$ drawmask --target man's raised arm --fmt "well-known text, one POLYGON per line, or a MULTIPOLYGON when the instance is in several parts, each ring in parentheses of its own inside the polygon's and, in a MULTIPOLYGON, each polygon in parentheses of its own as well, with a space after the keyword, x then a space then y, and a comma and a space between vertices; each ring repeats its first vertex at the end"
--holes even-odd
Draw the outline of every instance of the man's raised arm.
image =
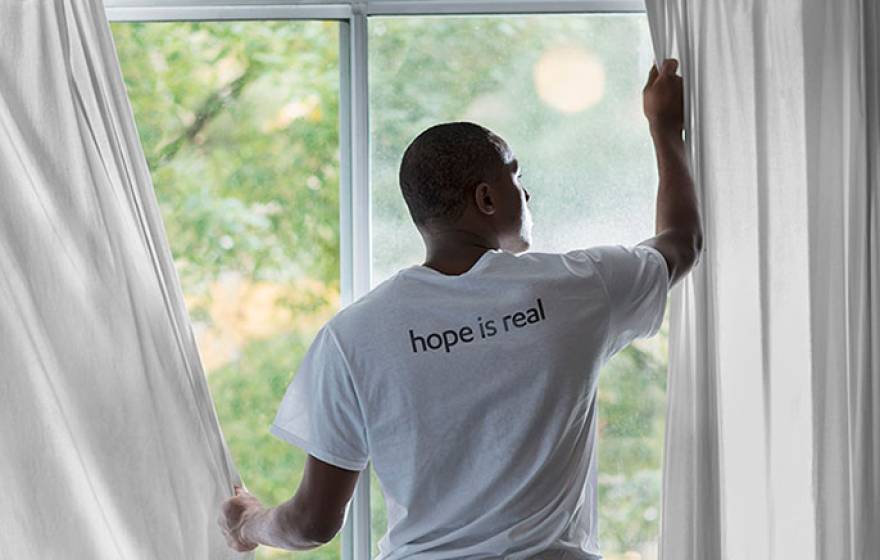
POLYGON ((644 111, 649 123, 658 165, 659 185, 656 206, 655 236, 640 243, 654 247, 665 257, 669 271, 669 287, 690 271, 699 258, 703 248, 703 232, 694 184, 687 162, 685 145, 682 136, 684 111, 682 78, 676 75, 678 60, 667 58, 659 72, 656 66, 652 66, 643 94, 644 111))

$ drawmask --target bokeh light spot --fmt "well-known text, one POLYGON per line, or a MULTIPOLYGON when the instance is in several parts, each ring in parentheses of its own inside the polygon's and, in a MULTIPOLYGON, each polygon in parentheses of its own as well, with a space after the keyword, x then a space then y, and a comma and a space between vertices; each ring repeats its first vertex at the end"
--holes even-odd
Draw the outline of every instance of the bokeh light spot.
POLYGON ((605 69, 600 59, 594 54, 580 47, 556 47, 545 51, 533 68, 533 77, 536 90, 540 98, 549 106, 563 113, 574 113, 582 111, 598 103, 604 95, 605 81, 605 69))

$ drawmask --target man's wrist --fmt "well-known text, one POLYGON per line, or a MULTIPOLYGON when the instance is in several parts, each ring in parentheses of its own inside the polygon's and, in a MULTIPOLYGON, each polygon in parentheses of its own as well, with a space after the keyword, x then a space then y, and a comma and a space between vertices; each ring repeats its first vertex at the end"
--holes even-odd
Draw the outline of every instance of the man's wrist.
POLYGON ((247 517, 244 521, 239 532, 242 541, 251 545, 272 545, 272 543, 266 542, 266 535, 272 532, 267 530, 268 526, 272 518, 272 508, 267 508, 263 507, 258 510, 247 517))
POLYGON ((251 514, 243 523, 239 532, 241 540, 247 544, 262 545, 289 550, 307 550, 320 545, 302 536, 296 528, 298 524, 291 521, 289 510, 292 501, 270 508, 262 508, 251 514))
POLYGON ((651 135, 655 143, 664 142, 683 142, 682 132, 681 128, 658 124, 650 123, 649 127, 651 135))

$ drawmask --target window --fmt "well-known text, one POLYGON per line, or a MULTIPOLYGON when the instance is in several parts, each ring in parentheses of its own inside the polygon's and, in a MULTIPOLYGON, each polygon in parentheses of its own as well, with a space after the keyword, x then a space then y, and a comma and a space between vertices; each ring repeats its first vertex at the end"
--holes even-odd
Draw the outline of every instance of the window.
MULTIPOLYGON (((257 495, 273 504, 288 499, 300 481, 305 454, 271 436, 267 430, 284 390, 318 328, 337 311, 400 268, 423 261, 424 248, 400 194, 396 176, 403 149, 418 132, 439 121, 473 119, 507 138, 520 160, 535 222, 533 251, 558 251, 604 243, 635 243, 652 234, 656 173, 651 145, 641 107, 641 88, 652 59, 646 19, 643 13, 485 14, 489 12, 639 10, 632 0, 572 0, 565 2, 374 2, 353 11, 346 3, 225 1, 105 0, 130 98, 224 435, 244 479, 257 495), (470 9, 483 15, 455 15, 470 9)), ((599 539, 608 560, 656 559, 665 395, 666 327, 657 338, 632 345, 608 364, 599 382, 599 539)), ((257 558, 337 558, 369 560, 385 530, 385 508, 379 482, 373 475, 360 481, 344 531, 327 546, 307 552, 259 551, 257 558)))
MULTIPOLYGON (((339 309, 339 142, 338 119, 339 87, 338 24, 333 22, 259 22, 114 23, 112 28, 126 84, 211 391, 225 438, 233 457, 250 490, 271 504, 287 500, 300 482, 306 454, 274 437, 267 431, 286 386, 319 327, 339 309)), ((340 558, 340 534, 328 546, 297 554, 296 558, 340 558)), ((293 553, 281 553, 260 547, 256 558, 294 558, 293 553)))

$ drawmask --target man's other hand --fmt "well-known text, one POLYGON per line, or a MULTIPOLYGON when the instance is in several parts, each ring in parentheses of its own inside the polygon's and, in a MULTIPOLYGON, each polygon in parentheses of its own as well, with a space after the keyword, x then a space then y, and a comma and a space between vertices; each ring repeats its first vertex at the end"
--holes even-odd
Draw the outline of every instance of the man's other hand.
POLYGON ((262 511, 263 507, 259 500, 246 490, 236 485, 234 488, 235 494, 224 501, 221 507, 221 513, 218 519, 218 524, 221 528, 229 546, 236 551, 243 552, 255 549, 259 544, 248 541, 242 533, 242 529, 247 521, 262 511))

